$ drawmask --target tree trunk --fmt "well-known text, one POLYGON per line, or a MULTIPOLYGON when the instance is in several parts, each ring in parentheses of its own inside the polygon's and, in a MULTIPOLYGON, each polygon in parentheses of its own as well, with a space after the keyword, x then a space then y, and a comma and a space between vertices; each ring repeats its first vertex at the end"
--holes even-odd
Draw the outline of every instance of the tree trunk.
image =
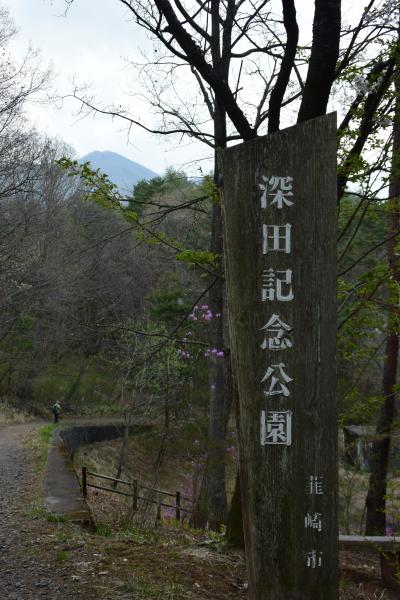
POLYGON ((87 365, 83 362, 82 362, 76 377, 69 388, 64 397, 62 401, 63 408, 70 408, 70 404, 77 392, 81 383, 83 377, 87 369, 87 365))
MULTIPOLYGON (((211 354, 209 361, 209 413, 208 452, 198 501, 194 513, 194 519, 197 526, 204 527, 208 524, 211 529, 219 530, 221 524, 226 522, 228 514, 225 479, 225 444, 226 422, 226 373, 227 357, 211 354)), ((223 323, 224 307, 224 280, 219 278, 209 292, 209 307, 214 315, 210 325, 210 346, 222 352, 225 348, 223 323)), ((219 1, 217 0, 211 5, 211 18, 212 24, 211 47, 212 58, 215 71, 221 79, 228 80, 229 68, 229 59, 221 55, 221 29, 219 9, 219 1)), ((218 152, 226 147, 226 111, 220 100, 216 97, 213 117, 215 146, 214 165, 214 186, 219 195, 219 189, 221 184, 218 152)), ((218 268, 222 271, 223 242, 221 205, 219 196, 213 205, 210 251, 219 255, 218 268)))
POLYGON ((40 373, 42 364, 41 337, 42 314, 40 309, 38 309, 35 316, 35 322, 32 340, 33 351, 30 359, 30 363, 23 372, 18 374, 19 379, 16 387, 17 405, 19 409, 28 411, 32 409, 32 403, 34 392, 34 385, 36 380, 40 373))
POLYGON ((341 0, 315 0, 315 10, 313 24, 313 37, 311 53, 308 66, 308 70, 298 116, 299 123, 325 114, 329 99, 339 53, 339 47, 341 27, 341 0))
POLYGON ((244 538, 242 514, 241 503, 240 476, 238 472, 236 479, 235 488, 231 503, 228 519, 225 540, 229 546, 236 548, 244 549, 244 538))
MULTIPOLYGON (((386 522, 386 507, 387 479, 391 434, 395 412, 395 387, 397 379, 397 369, 399 350, 399 319, 398 312, 400 279, 399 262, 397 252, 399 238, 395 237, 387 243, 387 256, 390 274, 389 293, 389 305, 387 323, 386 353, 383 378, 383 391, 384 401, 380 409, 376 430, 376 438, 374 442, 371 463, 371 472, 366 503, 366 535, 384 535, 386 522)), ((393 237, 400 229, 400 208, 399 204, 400 190, 400 80, 398 74, 395 81, 396 100, 393 130, 393 149, 389 188, 388 215, 388 234, 393 237)), ((400 61, 398 57, 397 62, 399 69, 400 61)))
MULTIPOLYGON (((203 527, 207 525, 213 529, 218 529, 221 524, 226 522, 228 512, 225 481, 225 448, 226 408, 225 387, 226 383, 225 370, 226 357, 218 357, 212 354, 209 359, 209 415, 208 450, 205 468, 195 513, 196 526, 203 527)), ((223 326, 223 282, 220 278, 209 292, 209 306, 213 314, 213 318, 210 324, 210 346, 222 351, 224 347, 223 326)), ((215 203, 213 209, 211 251, 222 255, 222 237, 221 210, 220 203, 215 203)), ((216 177, 218 173, 216 168, 216 177)))
MULTIPOLYGON (((124 432, 124 437, 120 449, 117 468, 116 472, 115 479, 120 479, 122 471, 124 464, 127 447, 129 439, 129 432, 131 425, 131 416, 130 412, 126 418, 124 432)), ((118 482, 114 481, 113 487, 116 488, 118 482)))
MULTIPOLYGON (((242 499, 240 479, 240 467, 239 465, 236 477, 234 493, 231 502, 227 523, 227 527, 225 539, 226 543, 231 547, 245 549, 242 507, 242 499)), ((230 395, 234 401, 235 416, 236 418, 237 433, 239 433, 240 421, 239 411, 240 409, 236 382, 233 377, 233 366, 230 361, 231 385, 230 395)))

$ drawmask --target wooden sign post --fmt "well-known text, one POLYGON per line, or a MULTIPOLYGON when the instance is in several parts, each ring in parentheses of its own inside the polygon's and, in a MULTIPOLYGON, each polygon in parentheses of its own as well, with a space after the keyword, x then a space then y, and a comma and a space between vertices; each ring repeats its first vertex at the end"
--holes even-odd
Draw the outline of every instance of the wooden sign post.
POLYGON ((242 500, 250 600, 332 600, 338 597, 337 450, 337 420, 335 396, 336 298, 336 114, 330 114, 228 149, 222 155, 225 252, 232 356, 239 398, 238 410, 242 500))

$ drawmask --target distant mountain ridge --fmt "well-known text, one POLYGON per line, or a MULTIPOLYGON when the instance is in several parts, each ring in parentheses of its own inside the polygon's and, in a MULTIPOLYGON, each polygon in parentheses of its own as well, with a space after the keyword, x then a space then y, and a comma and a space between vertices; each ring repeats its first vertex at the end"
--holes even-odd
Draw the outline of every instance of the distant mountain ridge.
POLYGON ((92 166, 95 170, 99 169, 104 173, 106 173, 111 181, 117 185, 121 193, 131 193, 134 185, 139 181, 144 179, 148 180, 158 176, 158 174, 142 165, 131 160, 117 153, 109 151, 94 151, 78 159, 78 163, 90 162, 92 166))

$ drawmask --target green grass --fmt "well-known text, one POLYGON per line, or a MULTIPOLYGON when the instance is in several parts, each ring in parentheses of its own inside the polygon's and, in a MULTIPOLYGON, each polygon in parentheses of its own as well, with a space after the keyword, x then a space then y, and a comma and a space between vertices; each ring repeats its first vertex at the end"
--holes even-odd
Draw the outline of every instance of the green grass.
POLYGON ((122 531, 124 536, 136 545, 142 545, 154 542, 155 534, 153 530, 149 528, 140 528, 133 524, 126 524, 122 531))
POLYGON ((58 530, 54 532, 55 539, 60 543, 65 543, 63 544, 69 543, 74 540, 76 536, 76 532, 74 530, 66 529, 58 529, 58 530))
POLYGON ((56 425, 54 424, 50 424, 48 425, 43 427, 39 429, 39 435, 41 440, 43 444, 48 445, 51 439, 54 429, 55 431, 56 425))
POLYGON ((49 522, 58 523, 67 523, 69 520, 67 516, 63 514, 59 513, 52 513, 47 510, 41 506, 34 506, 28 511, 27 511, 26 515, 34 519, 44 519, 49 522))
POLYGON ((110 525, 104 524, 100 523, 96 525, 96 534, 102 537, 109 537, 112 535, 113 531, 110 525))
POLYGON ((70 552, 66 550, 58 550, 56 554, 56 560, 61 562, 67 560, 70 556, 70 552))
POLYGON ((48 513, 45 517, 48 522, 59 523, 67 523, 69 520, 67 516, 63 514, 52 513, 48 513))
POLYGON ((132 594, 132 600, 143 600, 147 599, 156 600, 176 600, 178 596, 177 595, 182 593, 184 589, 181 585, 174 583, 161 585, 144 581, 136 575, 132 573, 126 577, 121 586, 125 592, 132 594))
POLYGON ((36 471, 39 472, 43 470, 47 462, 48 447, 54 430, 57 426, 53 424, 50 424, 45 426, 38 429, 35 436, 29 444, 33 451, 35 468, 36 471))

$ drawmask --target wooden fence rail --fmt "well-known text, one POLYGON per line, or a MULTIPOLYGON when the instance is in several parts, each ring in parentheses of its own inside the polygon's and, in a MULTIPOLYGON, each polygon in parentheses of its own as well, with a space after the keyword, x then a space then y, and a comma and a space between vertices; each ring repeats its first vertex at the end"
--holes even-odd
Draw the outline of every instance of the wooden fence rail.
MULTIPOLYGON (((175 498, 175 505, 160 502, 160 499, 150 499, 139 495, 139 484, 138 480, 128 481, 115 478, 90 471, 86 467, 82 467, 82 482, 83 496, 87 498, 87 491, 89 487, 130 497, 133 499, 132 504, 135 511, 138 509, 138 501, 140 500, 149 502, 157 505, 157 519, 161 520, 161 509, 162 507, 175 509, 176 520, 180 521, 182 512, 191 514, 192 509, 188 509, 181 506, 181 501, 184 500, 192 505, 191 499, 181 495, 179 491, 173 493, 160 490, 141 485, 140 488, 157 494, 175 498), (112 488, 100 486, 93 483, 88 482, 88 477, 92 477, 112 482, 116 484, 120 483, 128 486, 133 490, 130 492, 126 492, 112 488)), ((342 550, 374 551, 380 555, 381 563, 382 577, 388 587, 396 589, 400 589, 399 580, 397 574, 400 568, 400 538, 383 536, 357 536, 339 535, 339 548, 342 550)))
POLYGON ((161 507, 170 508, 175 509, 176 520, 180 521, 182 512, 192 514, 192 509, 182 507, 181 502, 183 500, 191 504, 191 500, 177 491, 174 493, 163 491, 140 484, 140 488, 144 490, 150 491, 156 494, 175 498, 175 504, 169 504, 161 502, 160 499, 153 499, 144 497, 139 495, 139 483, 137 479, 130 481, 119 479, 90 471, 84 465, 82 468, 82 492, 85 499, 87 496, 87 492, 89 487, 108 492, 118 494, 132 498, 133 509, 138 510, 138 500, 146 501, 157 505, 157 519, 160 520, 161 516, 161 507), (88 481, 88 477, 92 477, 112 482, 115 486, 119 483, 131 487, 133 492, 127 492, 108 487, 97 485, 88 481))

